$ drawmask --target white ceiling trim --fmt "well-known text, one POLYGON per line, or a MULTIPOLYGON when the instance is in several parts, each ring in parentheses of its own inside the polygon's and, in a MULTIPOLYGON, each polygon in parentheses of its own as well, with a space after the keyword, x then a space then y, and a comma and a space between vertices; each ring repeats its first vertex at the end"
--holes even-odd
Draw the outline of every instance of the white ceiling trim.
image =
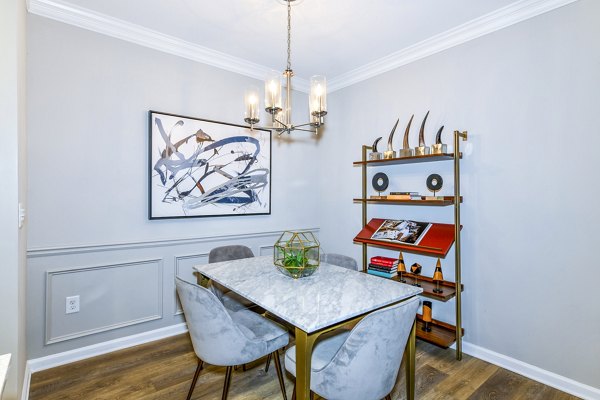
POLYGON ((328 81, 328 91, 332 92, 357 83, 437 53, 515 24, 571 3, 578 0, 521 0, 482 16, 391 54, 333 78, 328 81))
MULTIPOLYGON (((51 0, 27 0, 27 6, 30 13, 45 17, 92 31, 120 39, 160 51, 209 65, 256 79, 264 80, 268 72, 274 68, 261 65, 202 46, 131 23, 119 19, 70 4, 51 0)), ((308 79, 295 76, 293 80, 295 90, 308 93, 309 89, 309 83, 308 79)))
MULTIPOLYGON (((276 69, 258 64, 168 35, 100 13, 59 1, 51 0, 27 0, 29 13, 35 14, 147 47, 257 79, 263 80, 269 70, 276 69)), ((578 0, 521 0, 477 18, 377 60, 328 80, 328 91, 332 92, 357 83, 477 38, 574 2, 578 0)), ((307 93, 309 89, 308 79, 294 76, 294 89, 307 93)))

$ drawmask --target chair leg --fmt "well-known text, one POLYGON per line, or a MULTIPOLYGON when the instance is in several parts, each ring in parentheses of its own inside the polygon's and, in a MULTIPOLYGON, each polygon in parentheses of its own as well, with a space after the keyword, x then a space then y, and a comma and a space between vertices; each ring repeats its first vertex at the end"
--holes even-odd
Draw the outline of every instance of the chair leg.
POLYGON ((385 400, 392 400, 392 398, 390 394, 388 394, 385 398, 385 400))
POLYGON ((276 370, 279 382, 283 397, 284 400, 287 400, 286 390, 283 376, 283 372, 281 366, 278 350, 274 350, 276 351, 272 353, 276 370))
POLYGON ((203 361, 200 359, 198 359, 198 363, 197 366, 191 385, 188 393, 187 400, 190 400, 195 387, 200 373, 203 367, 203 361))
POLYGON ((270 364, 272 357, 272 353, 270 353, 267 357, 265 368, 265 373, 267 373, 269 369, 270 364))
POLYGON ((314 394, 315 393, 311 391, 310 394, 310 400, 314 400, 315 399, 314 394))
POLYGON ((228 366, 226 370, 225 380, 223 390, 222 396, 222 400, 226 400, 228 395, 229 386, 230 386, 232 372, 233 368, 232 366, 228 366))

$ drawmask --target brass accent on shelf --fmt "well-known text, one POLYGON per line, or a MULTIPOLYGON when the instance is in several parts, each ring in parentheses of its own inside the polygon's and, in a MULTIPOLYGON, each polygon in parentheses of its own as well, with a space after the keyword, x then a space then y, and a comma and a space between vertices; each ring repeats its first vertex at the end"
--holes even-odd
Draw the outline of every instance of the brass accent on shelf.
POLYGON ((432 330, 431 326, 432 318, 432 302, 430 301, 423 301, 423 305, 422 310, 423 312, 422 317, 424 324, 424 325, 421 329, 426 332, 431 332, 432 330))
POLYGON ((434 273, 432 278, 435 283, 436 283, 436 288, 432 290, 434 291, 432 292, 440 294, 443 293, 443 289, 440 286, 440 281, 441 283, 444 279, 443 274, 441 267, 441 260, 442 259, 438 258, 434 273))
POLYGON ((432 319, 430 325, 432 329, 430 333, 422 330, 424 323, 422 314, 417 314, 416 319, 418 328, 416 333, 418 338, 425 341, 444 348, 450 347, 455 341, 457 336, 463 337, 464 333, 464 329, 459 330, 462 334, 458 336, 456 326, 438 320, 432 319))
MULTIPOLYGON (((367 164, 369 166, 381 166, 392 165, 405 164, 427 162, 431 162, 448 160, 452 160, 454 157, 454 153, 444 153, 442 154, 432 154, 420 156, 415 156, 399 158, 388 159, 374 160, 366 160, 353 162, 353 165, 358 166, 363 164, 367 164)), ((459 153, 461 159, 462 157, 462 153, 459 153)))
POLYGON ((402 251, 399 252, 398 261, 397 271, 398 275, 398 280, 402 283, 406 283, 406 281, 403 276, 403 274, 407 273, 405 262, 403 256, 402 251))

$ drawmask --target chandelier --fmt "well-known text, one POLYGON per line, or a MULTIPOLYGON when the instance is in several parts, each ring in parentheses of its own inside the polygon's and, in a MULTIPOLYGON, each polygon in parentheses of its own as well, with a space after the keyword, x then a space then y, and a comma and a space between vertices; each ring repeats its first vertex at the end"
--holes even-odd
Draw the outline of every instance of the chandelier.
MULTIPOLYGON (((287 4, 287 67, 283 74, 276 71, 270 72, 265 81, 265 111, 271 115, 271 126, 267 129, 273 129, 280 135, 286 131, 289 135, 293 130, 306 131, 318 134, 318 128, 324 124, 324 117, 327 113, 326 90, 326 80, 324 76, 315 75, 310 78, 309 107, 309 122, 298 125, 292 125, 292 117, 291 82, 294 75, 291 65, 291 3, 297 0, 286 0, 287 4), (286 85, 285 103, 282 103, 282 76, 285 77, 286 85)), ((245 116, 244 121, 252 126, 260 122, 259 111, 259 94, 257 88, 249 88, 245 95, 245 116)))

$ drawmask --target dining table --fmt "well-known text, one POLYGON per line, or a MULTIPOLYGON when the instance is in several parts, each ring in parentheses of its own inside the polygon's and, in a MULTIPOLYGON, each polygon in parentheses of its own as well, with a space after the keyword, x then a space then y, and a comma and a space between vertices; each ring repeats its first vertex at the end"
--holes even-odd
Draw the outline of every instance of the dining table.
MULTIPOLYGON (((370 313, 381 308, 407 300, 421 293, 422 288, 328 264, 322 263, 313 275, 297 279, 288 276, 279 271, 274 264, 273 256, 261 256, 194 266, 195 271, 247 299, 294 327, 296 348, 296 399, 306 400, 310 399, 310 382, 311 360, 313 347, 319 336, 334 329, 355 323, 370 313)), ((415 357, 416 325, 414 321, 404 355, 406 363, 406 399, 413 400, 415 395, 415 357)))

